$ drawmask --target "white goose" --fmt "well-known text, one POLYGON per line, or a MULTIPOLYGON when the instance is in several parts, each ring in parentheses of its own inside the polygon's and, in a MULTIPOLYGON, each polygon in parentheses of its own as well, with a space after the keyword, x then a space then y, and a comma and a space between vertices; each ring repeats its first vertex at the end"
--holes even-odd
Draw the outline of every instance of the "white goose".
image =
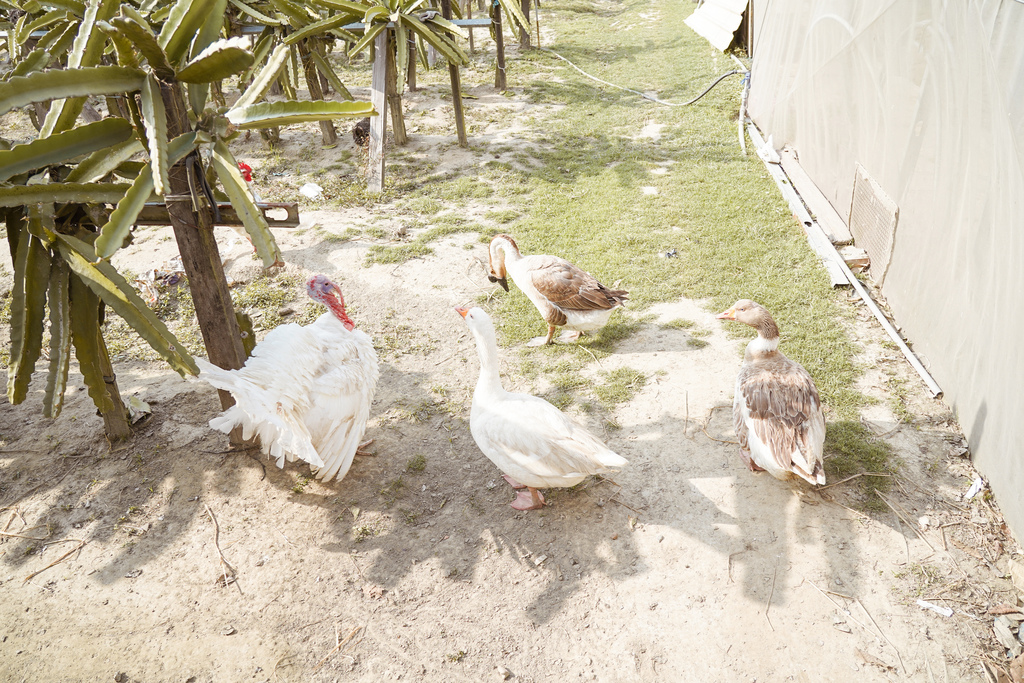
POLYGON ((812 484, 822 485, 826 482, 822 454, 825 431, 825 423, 818 391, 809 373, 798 363, 789 359, 778 351, 779 333, 776 323, 764 307, 750 300, 745 299, 736 302, 730 309, 718 315, 719 319, 737 321, 755 328, 759 335, 747 345, 743 364, 738 376, 734 400, 734 422, 742 454, 750 470, 765 470, 778 479, 788 479, 796 475, 812 484))
POLYGON ((370 337, 358 329, 348 316, 340 289, 324 275, 316 275, 307 284, 307 295, 327 306, 328 310, 310 325, 303 326, 293 323, 275 328, 257 345, 244 367, 236 370, 224 370, 200 358, 195 359, 201 370, 199 378, 219 389, 230 391, 237 403, 209 422, 212 428, 227 433, 241 425, 244 439, 259 436, 263 452, 277 459, 277 466, 300 458, 310 464, 318 479, 328 482, 335 478, 339 481, 347 474, 363 435, 379 374, 377 357, 370 337))
POLYGON ((582 333, 599 329, 606 324, 614 309, 627 301, 628 292, 624 290, 609 290, 588 273, 562 258, 546 255, 522 256, 514 240, 508 235, 500 234, 491 239, 489 251, 490 281, 498 283, 508 292, 507 275, 511 275, 514 282, 532 301, 548 325, 547 337, 537 337, 529 342, 527 346, 541 346, 551 343, 556 327, 564 327, 572 332, 565 332, 559 340, 566 341, 578 339, 582 333))
POLYGON ((478 447, 505 474, 504 478, 519 492, 510 506, 520 511, 544 507, 544 496, 536 489, 574 486, 590 475, 608 472, 625 465, 629 462, 610 450, 599 440, 547 401, 531 395, 504 391, 499 376, 498 348, 491 319, 481 308, 459 308, 455 310, 465 318, 475 339, 482 367, 472 402, 470 428, 478 447))

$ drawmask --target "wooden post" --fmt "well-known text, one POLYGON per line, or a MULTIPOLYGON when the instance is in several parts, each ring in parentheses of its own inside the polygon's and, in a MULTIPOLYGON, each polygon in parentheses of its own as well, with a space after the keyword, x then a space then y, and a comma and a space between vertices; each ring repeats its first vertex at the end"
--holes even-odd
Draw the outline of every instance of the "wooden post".
MULTIPOLYGON (((449 62, 449 69, 452 92, 452 100, 459 144, 462 147, 468 147, 468 139, 466 133, 464 115, 461 94, 461 83, 459 66, 449 62)), ((449 21, 452 17, 451 0, 441 0, 442 16, 449 21)))
POLYGON ((530 12, 532 0, 521 0, 521 8, 527 20, 526 28, 520 27, 519 32, 519 37, 520 49, 529 49, 531 46, 530 21, 530 12))
POLYGON ((389 50, 389 30, 382 30, 374 42, 375 57, 372 69, 371 102, 378 115, 370 117, 370 136, 368 154, 367 188, 369 192, 379 193, 383 191, 385 165, 385 138, 387 126, 387 108, 386 88, 387 57, 389 50))
MULTIPOLYGON (((392 122, 392 128, 394 135, 394 141, 397 146, 404 146, 408 141, 402 109, 402 101, 397 89, 397 72, 395 51, 388 47, 386 65, 386 94, 392 122)), ((387 28, 386 32, 392 30, 387 28)))
POLYGON ((504 92, 507 88, 505 69, 505 61, 501 12, 500 6, 495 2, 493 8, 493 19, 495 30, 497 61, 495 79, 495 87, 499 92, 504 92))
MULTIPOLYGON (((318 70, 310 55, 310 50, 306 40, 300 40, 298 44, 298 50, 301 57, 305 79, 307 83, 310 99, 316 101, 325 99, 319 78, 318 70)), ((337 137, 335 128, 331 120, 320 120, 319 124, 322 133, 323 145, 327 147, 333 147, 337 145, 337 137)))
MULTIPOLYGON (((468 32, 470 53, 475 52, 473 28, 472 26, 467 26, 466 28, 468 32)), ((465 13, 467 19, 472 19, 472 12, 473 0, 467 0, 465 13)))
MULTIPOLYGON (((236 369, 242 367, 246 356, 217 245, 208 209, 193 211, 192 191, 187 164, 196 157, 191 155, 169 168, 169 189, 164 199, 186 275, 209 360, 223 369, 236 369)), ((180 83, 161 83, 161 92, 167 118, 168 137, 172 139, 190 130, 184 99, 180 83)), ((219 390, 222 408, 227 408, 235 403, 229 392, 219 390)), ((242 444, 240 428, 231 433, 231 443, 242 444)), ((202 168, 194 168, 193 175, 203 173, 202 168)))

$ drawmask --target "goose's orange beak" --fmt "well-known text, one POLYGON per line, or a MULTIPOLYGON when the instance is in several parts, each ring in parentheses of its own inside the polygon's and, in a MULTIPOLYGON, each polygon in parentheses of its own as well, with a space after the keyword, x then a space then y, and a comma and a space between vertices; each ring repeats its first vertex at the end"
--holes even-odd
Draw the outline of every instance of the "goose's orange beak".
POLYGON ((467 307, 455 307, 456 312, 458 312, 464 319, 469 311, 467 307))
POLYGON ((721 313, 716 316, 717 319, 730 320, 735 320, 735 306, 721 313))

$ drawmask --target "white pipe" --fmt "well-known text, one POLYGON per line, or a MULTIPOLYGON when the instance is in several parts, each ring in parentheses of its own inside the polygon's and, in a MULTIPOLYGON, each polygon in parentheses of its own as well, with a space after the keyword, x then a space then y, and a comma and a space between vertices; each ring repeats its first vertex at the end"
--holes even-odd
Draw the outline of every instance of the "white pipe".
MULTIPOLYGON (((925 383, 934 398, 940 398, 943 392, 927 370, 909 347, 872 298, 869 292, 854 274, 828 238, 816 241, 824 243, 824 255, 820 244, 816 250, 821 255, 827 256, 842 270, 863 301, 925 383)), ((748 131, 755 147, 759 150, 765 145, 755 124, 748 119, 748 131)), ((775 174, 770 173, 784 195, 789 191, 800 197, 791 181, 786 188, 775 174)), ((808 231, 816 231, 824 237, 824 232, 808 214, 803 222, 808 223, 808 231)), ((772 169, 768 162, 764 161, 765 165, 772 169)))

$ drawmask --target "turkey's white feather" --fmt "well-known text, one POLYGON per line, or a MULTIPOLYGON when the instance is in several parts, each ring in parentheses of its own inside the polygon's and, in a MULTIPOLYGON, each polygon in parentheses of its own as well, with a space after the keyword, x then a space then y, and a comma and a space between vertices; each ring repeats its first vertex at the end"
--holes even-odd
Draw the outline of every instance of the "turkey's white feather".
POLYGON ((217 388, 230 391, 237 403, 209 422, 212 428, 227 433, 241 425, 244 438, 259 437, 264 452, 276 459, 279 467, 287 460, 303 459, 314 468, 317 478, 326 481, 343 478, 347 472, 364 431, 379 374, 377 357, 370 338, 360 330, 349 331, 332 313, 326 313, 306 327, 294 323, 274 328, 257 346, 242 369, 228 371, 196 358, 202 371, 198 377, 217 388))

